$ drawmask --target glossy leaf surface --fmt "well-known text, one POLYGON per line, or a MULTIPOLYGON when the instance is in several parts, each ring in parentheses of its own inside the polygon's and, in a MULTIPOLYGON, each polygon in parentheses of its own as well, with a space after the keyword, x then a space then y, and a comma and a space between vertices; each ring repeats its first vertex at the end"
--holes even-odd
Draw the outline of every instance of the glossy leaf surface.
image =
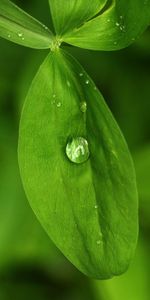
MULTIPOLYGON (((47 57, 36 76, 29 91, 23 111, 20 126, 19 149, 19 162, 22 177, 27 196, 36 215, 51 238, 57 246, 71 262, 85 274, 95 278, 108 278, 120 274, 126 270, 133 255, 137 238, 137 194, 134 170, 129 152, 123 137, 112 115, 99 92, 92 81, 80 65, 69 55, 59 49, 47 57), (69 141, 80 136, 88 142, 90 157, 80 164, 71 162, 66 155, 66 147, 69 141), (86 109, 83 113, 83 101, 86 102, 86 109)), ((84 150, 80 148, 80 154, 85 154, 84 150)))
POLYGON ((18 44, 29 47, 39 49, 50 48, 52 41, 52 34, 47 27, 26 13, 10 1, 8 0, 1 0, 0 3, 0 36, 18 44))
POLYGON ((74 28, 79 26, 99 12, 104 6, 107 1, 108 0, 92 0, 94 1, 88 0, 60 0, 62 1, 54 0, 49 0, 50 8, 51 8, 51 12, 54 24, 57 34, 61 34, 74 28))
POLYGON ((134 42, 137 37, 146 29, 150 23, 150 0, 143 1, 139 0, 127 0, 129 1, 121 0, 115 0, 111 1, 108 1, 108 5, 104 11, 99 15, 94 18, 83 24, 79 28, 75 28, 72 32, 66 32, 62 39, 66 42, 79 47, 94 50, 106 50, 104 51, 116 50, 127 47, 129 45, 134 42))

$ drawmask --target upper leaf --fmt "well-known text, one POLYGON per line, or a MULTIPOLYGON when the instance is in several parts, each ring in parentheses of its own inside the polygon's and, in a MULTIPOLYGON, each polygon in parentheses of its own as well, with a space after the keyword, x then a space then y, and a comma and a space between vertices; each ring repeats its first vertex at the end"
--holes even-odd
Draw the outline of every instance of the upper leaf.
POLYGON ((63 37, 63 40, 68 43, 79 47, 94 50, 117 50, 126 47, 134 41, 146 28, 150 23, 150 0, 112 0, 105 10, 99 15, 85 23, 81 26, 72 30, 72 32, 67 31, 63 37))
POLYGON ((66 0, 60 0, 62 1, 56 0, 49 0, 50 7, 53 20, 56 32, 60 35, 65 33, 66 32, 71 30, 76 27, 81 26, 83 23, 96 14, 102 9, 107 1, 108 0, 66 0))
POLYGON ((68 259, 84 273, 95 278, 109 278, 125 271, 133 255, 137 238, 137 196, 135 176, 131 158, 125 141, 112 115, 99 92, 92 81, 79 64, 69 55, 59 50, 54 53, 50 53, 37 74, 30 88, 23 111, 20 127, 19 148, 19 163, 25 190, 31 205, 38 218, 51 238, 68 259), (71 158, 70 146, 72 138, 74 142, 72 146, 75 151, 71 158), (77 160, 77 154, 81 156, 81 160, 77 160), (87 150, 89 144, 90 157, 87 150), (79 144, 75 145, 78 140, 79 144), (71 162, 68 157, 75 163, 71 162))
POLYGON ((52 41, 53 36, 52 34, 47 27, 26 13, 14 4, 8 0, 0 0, 0 36, 21 45, 33 48, 42 49, 46 48, 50 48, 52 41))

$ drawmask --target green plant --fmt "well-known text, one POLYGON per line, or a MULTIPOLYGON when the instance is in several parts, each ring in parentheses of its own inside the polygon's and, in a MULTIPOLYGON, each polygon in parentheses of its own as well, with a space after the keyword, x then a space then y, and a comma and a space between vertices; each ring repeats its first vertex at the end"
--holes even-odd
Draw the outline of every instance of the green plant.
POLYGON ((143 32, 150 22, 150 1, 132 0, 127 1, 123 0, 110 1, 102 0, 71 0, 65 1, 49 0, 56 33, 55 37, 48 28, 25 13, 8 0, 0 0, 0 35, 9 40, 28 47, 40 49, 51 49, 50 53, 40 68, 29 90, 21 118, 19 140, 19 163, 24 187, 32 208, 41 223, 53 241, 69 260, 85 274, 98 279, 106 279, 125 272, 134 253, 137 237, 137 193, 134 169, 128 148, 117 124, 104 101, 102 96, 89 76, 72 56, 60 48, 63 42, 73 45, 94 50, 118 50, 129 45, 143 32))

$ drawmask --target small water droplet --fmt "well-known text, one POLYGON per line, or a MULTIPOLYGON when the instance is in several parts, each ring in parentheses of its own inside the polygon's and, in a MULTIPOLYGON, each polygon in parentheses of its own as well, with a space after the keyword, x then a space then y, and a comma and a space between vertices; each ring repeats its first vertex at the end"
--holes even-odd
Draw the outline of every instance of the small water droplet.
POLYGON ((52 99, 51 103, 54 104, 56 103, 55 97, 56 99, 56 94, 54 94, 52 95, 52 99))
POLYGON ((18 35, 19 37, 23 37, 23 33, 19 32, 18 35))
POLYGON ((97 209, 98 207, 98 205, 95 205, 94 208, 97 209))
POLYGON ((55 105, 59 108, 60 108, 62 104, 63 103, 59 102, 55 105))
POLYGON ((8 38, 12 37, 10 36, 12 35, 8 34, 8 38))
POLYGON ((116 26, 120 26, 120 25, 117 21, 116 24, 115 22, 116 26))
POLYGON ((83 73, 79 73, 79 76, 82 77, 83 75, 83 73))
POLYGON ((101 240, 97 240, 96 242, 98 246, 99 245, 101 244, 101 240))
POLYGON ((66 154, 70 161, 71 161, 78 164, 85 162, 88 160, 90 154, 87 140, 85 138, 81 137, 80 137, 73 138, 73 139, 67 143, 66 150, 66 154))
POLYGON ((86 112, 87 108, 87 103, 84 101, 80 103, 80 109, 84 114, 86 112))
POLYGON ((48 27, 46 25, 42 24, 43 28, 47 30, 48 30, 48 27))
POLYGON ((107 19, 108 24, 110 21, 110 19, 107 19))
POLYGON ((117 41, 114 41, 114 45, 117 45, 117 41))
POLYGON ((89 84, 89 80, 88 79, 84 82, 88 85, 89 84))
POLYGON ((20 37, 23 41, 25 39, 22 32, 20 32, 18 33, 18 37, 20 37))

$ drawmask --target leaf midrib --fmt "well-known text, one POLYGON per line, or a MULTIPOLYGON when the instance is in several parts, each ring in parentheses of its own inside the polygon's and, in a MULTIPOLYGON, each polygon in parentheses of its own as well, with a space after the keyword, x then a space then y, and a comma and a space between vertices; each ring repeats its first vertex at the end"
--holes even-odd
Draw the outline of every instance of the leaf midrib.
MULTIPOLYGON (((99 203, 97 199, 96 191, 95 186, 95 181, 93 176, 93 172, 92 171, 93 169, 90 158, 89 161, 89 165, 90 173, 91 177, 90 175, 92 181, 94 194, 95 201, 99 208, 99 203)), ((105 248, 106 242, 104 241, 104 237, 105 235, 103 233, 103 227, 100 219, 100 215, 98 211, 97 216, 98 222, 101 229, 102 237, 102 243, 103 253, 105 253, 105 248)), ((75 84, 75 87, 76 85, 78 89, 79 91, 79 89, 76 83, 76 81, 72 73, 68 67, 68 66, 63 58, 63 62, 64 66, 65 67, 72 78, 72 79, 75 84)), ((87 120, 84 120, 85 124, 85 131, 87 137, 87 120)), ((66 55, 65 51, 64 52, 66 55)), ((82 70, 84 71, 83 68, 82 70)), ((68 56, 68 53, 67 54, 68 56)))
POLYGON ((115 0, 108 0, 106 4, 105 5, 106 9, 105 11, 104 7, 97 13, 91 18, 89 18, 86 22, 81 24, 80 26, 75 28, 71 30, 66 32, 66 33, 61 36, 63 37, 61 37, 64 42, 66 41, 67 43, 67 38, 72 39, 76 38, 76 32, 80 31, 81 30, 91 23, 97 19, 100 19, 102 15, 109 13, 109 11, 113 9, 115 6, 115 0), (109 2, 111 1, 110 5, 107 8, 107 3, 109 2), (75 37, 74 34, 74 29, 75 31, 75 37))
MULTIPOLYGON (((4 24, 4 25, 0 25, 4 27, 4 29, 6 29, 5 24, 5 20, 9 23, 9 25, 15 24, 16 25, 27 32, 32 33, 32 35, 34 35, 43 39, 44 40, 50 41, 50 36, 53 40, 53 36, 49 29, 47 30, 49 34, 49 38, 47 33, 47 36, 45 32, 45 35, 40 34, 40 31, 39 33, 37 29, 37 31, 33 31, 16 21, 12 20, 9 18, 0 14, 0 21, 1 19, 4 24)), ((42 33, 44 34, 44 30, 42 33)), ((41 23, 40 25, 42 26, 41 23)))

